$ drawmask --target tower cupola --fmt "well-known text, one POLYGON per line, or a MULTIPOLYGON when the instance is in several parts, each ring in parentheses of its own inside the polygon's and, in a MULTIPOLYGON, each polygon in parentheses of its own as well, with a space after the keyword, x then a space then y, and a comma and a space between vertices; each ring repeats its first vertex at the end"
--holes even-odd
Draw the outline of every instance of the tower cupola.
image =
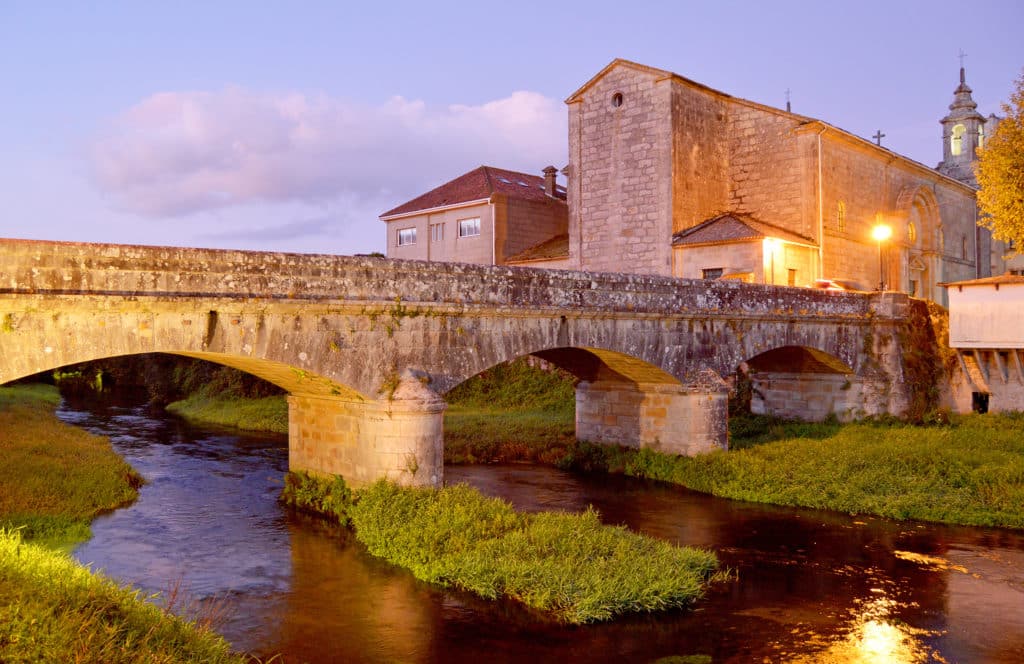
POLYGON ((976 149, 984 145, 986 119, 977 110, 977 105, 972 96, 972 91, 965 81, 965 69, 960 67, 960 83, 954 92, 954 99, 949 108, 949 112, 940 122, 943 128, 943 160, 936 166, 939 171, 954 178, 976 186, 976 182, 973 170, 973 164, 976 159, 976 149))

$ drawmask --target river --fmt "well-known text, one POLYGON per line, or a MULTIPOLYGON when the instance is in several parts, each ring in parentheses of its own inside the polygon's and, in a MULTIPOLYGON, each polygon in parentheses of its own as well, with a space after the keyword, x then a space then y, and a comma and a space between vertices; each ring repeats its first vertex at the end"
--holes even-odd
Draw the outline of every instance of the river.
POLYGON ((418 582, 408 573, 371 556, 347 531, 287 511, 275 503, 288 462, 285 438, 194 427, 141 405, 64 402, 58 413, 63 420, 111 438, 114 448, 148 479, 135 504, 96 519, 93 538, 76 549, 75 558, 147 592, 175 593, 177 609, 218 616, 218 629, 237 649, 266 657, 281 652, 284 662, 646 662, 673 656, 707 655, 714 662, 1024 662, 1024 533, 1007 530, 942 526, 765 506, 713 498, 676 487, 619 477, 581 476, 536 466, 447 467, 447 482, 465 482, 527 510, 582 510, 595 505, 604 520, 677 543, 711 548, 734 573, 732 580, 714 587, 693 609, 625 618, 606 625, 560 627, 512 602, 492 602, 418 582))

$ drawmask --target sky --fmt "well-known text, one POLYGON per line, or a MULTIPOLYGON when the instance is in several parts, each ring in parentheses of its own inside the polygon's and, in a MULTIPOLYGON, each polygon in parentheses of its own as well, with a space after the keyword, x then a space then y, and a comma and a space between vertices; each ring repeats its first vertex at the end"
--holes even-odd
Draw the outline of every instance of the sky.
POLYGON ((884 146, 933 167, 941 158, 941 126, 958 81, 961 51, 979 112, 997 112, 1024 71, 1024 2, 1017 0, 802 2, 645 2, 552 0, 508 2, 311 2, 51 2, 0 0, 0 146, 0 237, 341 254, 385 251, 381 213, 482 164, 539 174, 545 165, 565 166, 568 156, 566 98, 617 57, 665 69, 735 96, 784 108, 788 89, 794 112, 820 119, 866 138, 882 130, 884 146))

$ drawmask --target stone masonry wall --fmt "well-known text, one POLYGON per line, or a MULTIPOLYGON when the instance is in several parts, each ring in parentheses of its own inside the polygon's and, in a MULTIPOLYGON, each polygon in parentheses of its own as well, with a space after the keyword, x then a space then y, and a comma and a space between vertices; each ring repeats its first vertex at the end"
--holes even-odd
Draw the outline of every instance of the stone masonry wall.
POLYGON ((751 412, 776 416, 789 419, 799 419, 809 421, 821 421, 833 414, 841 421, 847 421, 863 415, 858 406, 862 397, 859 381, 852 375, 833 373, 787 373, 768 372, 754 374, 752 378, 753 394, 751 402, 751 412))
POLYGON ((727 114, 728 103, 718 97, 674 81, 671 87, 672 141, 672 232, 676 232, 699 224, 728 209, 729 187, 729 151, 727 114))
MULTIPOLYGON (((502 198, 495 205, 502 211, 498 218, 505 220, 503 224, 499 224, 497 263, 502 265, 506 258, 558 235, 568 232, 568 208, 564 201, 553 199, 541 202, 502 198)), ((552 264, 537 267, 557 267, 552 264)))
POLYGON ((812 219, 805 209, 806 192, 805 187, 809 162, 814 154, 808 152, 809 143, 798 141, 794 131, 798 123, 795 118, 775 113, 734 101, 729 109, 729 178, 730 184, 729 209, 734 212, 750 214, 759 220, 777 225, 808 237, 816 236, 812 219))
POLYGON ((714 391, 692 390, 671 385, 655 384, 631 384, 619 381, 584 382, 577 384, 576 397, 576 434, 578 439, 595 443, 620 445, 638 448, 649 448, 669 454, 689 455, 726 448, 728 438, 725 414, 728 396, 726 390, 714 391))
POLYGON ((443 485, 443 423, 444 401, 421 385, 414 377, 405 377, 389 397, 379 401, 360 401, 330 397, 299 395, 289 395, 289 466, 291 470, 343 476, 353 486, 362 486, 384 477, 398 484, 439 487, 443 485))
POLYGON ((570 187, 570 250, 575 268, 593 271, 629 271, 642 274, 671 275, 670 237, 672 232, 671 173, 671 89, 669 81, 659 81, 654 74, 623 66, 609 72, 584 93, 579 101, 570 105, 570 168, 578 187, 570 187), (616 107, 612 101, 615 94, 621 94, 622 104, 616 107))
MULTIPOLYGON (((830 137, 826 132, 822 142, 822 194, 825 236, 825 277, 854 279, 867 286, 874 286, 879 282, 878 247, 871 237, 871 229, 880 221, 893 227, 893 238, 883 246, 884 271, 888 285, 893 290, 905 290, 908 285, 908 252, 913 251, 929 262, 928 252, 934 252, 938 259, 932 269, 941 273, 930 275, 930 282, 975 278, 975 197, 963 188, 936 175, 926 175, 897 161, 881 159, 873 149, 830 137), (938 219, 919 219, 916 224, 919 238, 913 243, 908 236, 909 202, 901 199, 923 187, 934 195, 939 209, 934 212, 938 219), (841 201, 845 209, 844 229, 840 229, 837 211, 841 201), (961 255, 962 241, 967 238, 967 258, 961 255), (940 223, 945 245, 940 247, 939 226, 935 222, 940 223)), ((926 296, 940 302, 943 298, 942 288, 935 288, 926 296)))

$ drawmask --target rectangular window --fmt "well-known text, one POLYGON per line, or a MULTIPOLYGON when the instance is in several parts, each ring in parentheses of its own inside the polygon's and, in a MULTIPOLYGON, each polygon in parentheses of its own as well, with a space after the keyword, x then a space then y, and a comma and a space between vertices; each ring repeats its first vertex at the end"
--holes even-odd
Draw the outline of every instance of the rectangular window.
POLYGON ((723 268, 706 268, 702 270, 702 279, 717 279, 721 277, 723 273, 723 268))
POLYGON ((398 246, 412 245, 416 244, 416 227, 410 228, 398 229, 397 242, 398 246))
POLYGON ((480 235, 480 217, 466 219, 458 221, 459 227, 459 236, 460 238, 480 235))
POLYGON ((797 270, 790 268, 788 271, 787 281, 787 285, 792 287, 796 285, 797 274, 797 270))
POLYGON ((438 243, 443 241, 444 237, 444 223, 438 223, 430 225, 431 231, 431 241, 434 243, 438 243))

